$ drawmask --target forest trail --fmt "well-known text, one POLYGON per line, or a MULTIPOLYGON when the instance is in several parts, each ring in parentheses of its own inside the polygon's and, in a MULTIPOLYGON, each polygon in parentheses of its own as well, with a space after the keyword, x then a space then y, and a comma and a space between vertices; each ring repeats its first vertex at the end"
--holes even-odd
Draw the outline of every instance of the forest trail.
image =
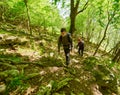
MULTIPOLYGON (((99 82, 96 82, 95 76, 93 72, 94 71, 96 71, 98 62, 97 58, 101 59, 99 58, 101 57, 94 57, 92 56, 94 48, 93 46, 89 44, 85 48, 84 56, 83 57, 79 56, 76 49, 71 53, 71 62, 68 68, 64 68, 65 59, 63 51, 62 50, 60 55, 58 55, 57 50, 57 39, 58 35, 54 36, 46 34, 43 34, 38 37, 31 37, 31 39, 27 36, 19 34, 16 36, 13 34, 6 34, 2 33, 4 34, 0 34, 1 39, 0 45, 1 43, 0 62, 0 77, 1 75, 0 81, 1 85, 5 84, 6 87, 7 85, 7 92, 5 93, 9 93, 11 95, 19 95, 21 92, 21 95, 109 95, 107 94, 101 94, 104 93, 108 93, 109 91, 104 92, 100 92, 98 88, 103 86, 107 88, 106 89, 109 89, 108 85, 105 85, 104 81, 100 81, 104 85, 99 84, 99 82)), ((110 89, 110 93, 116 93, 115 91, 110 89)), ((87 41, 86 44, 88 44, 87 41)), ((116 80, 113 81, 116 82, 116 80)))
POLYGON ((120 39, 120 0, 57 0, 0 0, 0 95, 120 95, 120 39), (61 46, 61 52, 62 53, 58 54, 57 45, 57 41, 60 34, 60 28, 62 31, 62 28, 72 34, 74 47, 73 52, 70 53, 71 61, 68 67, 64 66, 65 60, 65 56, 63 50, 61 46), (78 37, 82 37, 85 42, 85 49, 83 57, 79 56, 76 47, 78 37))

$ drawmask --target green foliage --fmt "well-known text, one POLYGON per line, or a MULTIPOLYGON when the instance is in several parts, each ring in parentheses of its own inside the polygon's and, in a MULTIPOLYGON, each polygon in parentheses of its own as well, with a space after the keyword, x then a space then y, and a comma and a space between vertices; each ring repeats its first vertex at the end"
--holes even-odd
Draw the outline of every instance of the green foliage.
MULTIPOLYGON (((34 26, 43 27, 44 29, 49 28, 55 29, 59 27, 60 28, 62 24, 63 19, 62 18, 59 14, 59 12, 57 8, 56 9, 55 5, 51 5, 49 0, 43 0, 45 1, 41 0, 42 1, 38 0, 37 0, 33 2, 33 0, 29 0, 27 3, 27 4, 29 11, 31 22, 30 20, 30 25, 34 26)), ((6 6, 8 5, 9 9, 5 8, 0 10, 2 10, 4 12, 4 9, 6 9, 5 13, 4 13, 5 15, 5 19, 11 21, 15 20, 14 21, 14 23, 17 24, 22 24, 26 25, 27 22, 26 21, 28 20, 26 10, 25 4, 23 0, 16 0, 18 1, 12 0, 10 0, 4 3, 6 3, 5 7, 6 6)), ((0 3, 3 4, 3 3, 4 2, 0 3)))
POLYGON ((31 73, 33 74, 28 74, 25 78, 24 76, 24 80, 28 80, 39 75, 39 73, 31 73))
POLYGON ((33 2, 34 1, 30 0, 28 3, 30 12, 31 24, 37 26, 43 26, 44 28, 51 27, 57 27, 55 26, 59 27, 60 26, 62 22, 62 18, 60 16, 58 11, 55 6, 50 4, 49 1, 50 0, 46 0, 42 1, 37 0, 33 2))
MULTIPOLYGON (((61 12, 59 12, 59 10, 57 6, 51 4, 48 0, 1 0, 0 3, 0 28, 8 30, 8 31, 0 31, 3 35, 4 34, 8 33, 12 35, 14 33, 12 32, 16 32, 14 35, 19 32, 23 29, 27 28, 26 23, 27 25, 27 15, 25 5, 23 1, 26 1, 28 6, 31 21, 30 24, 31 27, 34 32, 39 32, 38 40, 33 39, 38 35, 38 33, 34 33, 37 34, 32 36, 34 37, 29 37, 26 32, 27 37, 35 41, 31 41, 27 49, 29 48, 36 51, 40 52, 40 54, 34 54, 28 55, 29 59, 27 57, 27 61, 28 63, 30 58, 30 64, 22 66, 21 64, 14 64, 17 63, 24 63, 24 57, 19 54, 6 54, 6 53, 5 49, 4 51, 0 50, 2 53, 0 52, 0 66, 3 68, 0 68, 0 73, 1 79, 5 79, 5 80, 7 84, 7 91, 10 92, 19 90, 19 91, 16 95, 20 94, 24 94, 22 93, 28 86, 29 79, 31 81, 35 81, 31 79, 34 78, 41 81, 44 77, 40 77, 39 79, 35 78, 41 74, 37 73, 36 72, 44 68, 45 66, 46 68, 56 66, 62 68, 60 72, 63 70, 68 71, 70 75, 75 75, 75 81, 80 84, 82 79, 82 82, 88 79, 87 81, 91 80, 94 77, 93 81, 97 83, 100 87, 100 88, 104 87, 108 89, 106 91, 111 92, 109 91, 117 92, 117 86, 120 85, 116 82, 120 80, 120 68, 119 64, 115 63, 114 63, 110 60, 104 60, 104 58, 101 62, 101 58, 93 57, 89 57, 85 58, 83 63, 79 66, 85 66, 82 68, 77 68, 78 67, 76 66, 80 64, 75 64, 75 68, 66 68, 64 69, 60 66, 63 66, 63 57, 57 56, 55 45, 56 42, 55 39, 58 35, 54 35, 52 36, 47 35, 49 29, 49 33, 58 34, 60 34, 55 32, 58 30, 58 32, 60 28, 64 26, 64 22, 68 22, 67 25, 71 24, 70 23, 69 18, 68 19, 64 19, 60 16, 61 12), (19 25, 19 27, 10 25, 7 24, 7 22, 19 25), (31 71, 36 65, 35 73, 32 73, 31 73, 31 71), (81 76, 84 72, 85 75, 81 76), (33 57, 37 55, 39 57, 33 57), (38 64, 40 67, 42 68, 38 68, 38 64), (28 66, 32 68, 26 68, 25 67, 29 67, 28 66), (24 68, 27 72, 24 72, 24 68), (18 31, 13 31, 15 29, 18 31), (31 63, 31 61, 32 57, 33 59, 31 63), (20 73, 21 67, 22 71, 20 73), (77 72, 80 70, 82 72, 77 72), (30 44, 31 46, 30 48, 29 46, 30 44), (35 59, 35 63, 34 65, 34 61, 35 59), (80 73, 78 76, 76 75, 80 73), (88 77, 86 76, 88 73, 88 77), (31 74, 27 73, 30 72, 31 74)), ((110 22, 106 38, 102 46, 104 48, 108 41, 109 43, 110 41, 109 48, 109 49, 115 45, 119 40, 120 34, 119 30, 120 22, 120 4, 119 0, 101 0, 97 1, 93 0, 93 2, 90 2, 88 8, 83 12, 79 15, 77 16, 76 21, 76 26, 77 30, 75 38, 76 40, 79 35, 77 34, 81 34, 83 33, 84 38, 92 36, 90 41, 99 42, 99 41, 103 35, 103 32, 106 26, 108 20, 112 17, 112 19, 110 22)), ((39 95, 65 95, 65 93, 59 90, 66 88, 70 89, 69 84, 73 78, 65 78, 60 80, 56 80, 50 79, 51 81, 47 84, 43 82, 46 85, 42 85, 42 83, 36 85, 40 85, 39 90, 37 93, 39 95)), ((68 11, 70 6, 69 2, 70 0, 64 1, 66 0, 54 0, 54 3, 57 5, 57 2, 59 2, 63 5, 60 6, 67 8, 66 9, 62 11, 67 11, 64 16, 68 15, 69 11, 68 11), (69 5, 64 5, 67 4, 69 5)), ((85 2, 84 0, 81 0, 81 6, 79 6, 79 9, 81 9, 85 2)), ((85 51, 85 57, 88 56, 89 51, 85 51)), ((70 91, 71 95, 75 95, 75 91, 70 91)), ((77 95, 83 95, 85 94, 81 93, 77 95)), ((59 72, 58 74, 57 72, 55 77, 58 76, 59 72)), ((86 44, 86 48, 90 46, 86 44)), ((80 63, 83 61, 78 59, 78 61, 82 61, 80 63)), ((45 78, 46 78, 47 74, 45 74, 45 78)), ((48 75, 50 73, 48 70, 48 75)), ((86 86, 87 85, 83 83, 83 85, 85 85, 86 86)), ((1 45, 0 48, 2 47, 1 45)), ((64 73, 63 76, 65 75, 64 73)))
POLYGON ((107 59, 109 60, 99 60, 94 57, 89 57, 84 60, 85 68, 87 71, 91 73, 91 77, 92 76, 96 79, 92 81, 96 82, 99 86, 100 88, 103 93, 111 93, 112 90, 113 92, 117 93, 118 89, 118 85, 119 85, 117 81, 118 81, 119 77, 118 77, 119 75, 114 72, 113 68, 115 68, 115 64, 114 66, 115 62, 114 64, 111 60, 107 59), (105 92, 104 89, 104 88, 106 88, 105 92))
MULTIPOLYGON (((66 86, 68 86, 69 81, 73 80, 71 79, 73 78, 67 78, 63 79, 60 81, 59 82, 51 80, 48 85, 44 86, 41 86, 38 93, 36 94, 39 95, 50 95, 55 93, 61 89, 66 86)), ((62 95, 64 95, 63 93, 62 95)), ((61 95, 61 94, 60 93, 60 95, 61 95)))
MULTIPOLYGON (((5 92, 13 91, 17 89, 18 89, 18 93, 22 93, 27 89, 29 85, 27 81, 30 79, 39 75, 39 73, 35 73, 29 74, 26 76, 23 69, 22 70, 19 74, 17 73, 16 75, 15 70, 12 70, 8 72, 9 71, 5 71, 10 75, 8 76, 12 75, 12 77, 10 77, 9 82, 7 86, 7 91, 5 92), (26 80, 27 83, 25 83, 26 80)), ((43 79, 41 76, 41 81, 43 79)), ((7 81, 8 81, 8 80, 7 79, 7 81)))
POLYGON ((88 57, 84 60, 85 68, 86 70, 90 70, 90 71, 94 70, 94 69, 99 62, 97 58, 95 57, 88 57))
POLYGON ((14 89, 15 90, 18 86, 22 86, 23 84, 21 78, 22 80, 22 76, 18 76, 18 77, 13 78, 10 83, 8 87, 9 87, 9 89, 13 90, 14 89))
POLYGON ((83 93, 79 93, 81 94, 77 94, 80 95, 86 95, 83 93))
POLYGON ((0 56, 2 60, 6 60, 10 61, 14 63, 20 63, 22 61, 22 57, 21 59, 20 55, 14 54, 0 54, 0 56))
POLYGON ((10 8, 7 12, 6 10, 6 17, 7 15, 6 19, 14 21, 12 20, 18 20, 24 18, 25 20, 25 5, 23 1, 22 0, 18 0, 17 2, 12 1, 8 1, 8 6, 9 4, 10 8), (12 6, 11 7, 11 5, 12 5, 12 6))
POLYGON ((47 67, 50 66, 59 66, 57 67, 62 66, 62 60, 54 57, 50 57, 49 55, 46 57, 42 57, 40 60, 40 61, 42 64, 42 65, 47 67))
POLYGON ((27 85, 26 83, 25 85, 23 81, 25 77, 24 74, 24 72, 22 72, 16 75, 17 76, 12 76, 9 80, 9 82, 7 86, 6 93, 11 92, 9 91, 17 90, 15 89, 19 88, 19 90, 22 94, 22 91, 26 89, 27 85))
MULTIPOLYGON (((16 69, 16 66, 14 66, 8 63, 0 62, 0 65, 2 65, 9 68, 16 69)), ((4 59, 3 58, 3 60, 4 60, 4 59)))
POLYGON ((56 90, 57 91, 64 87, 65 86, 67 86, 69 81, 73 80, 71 79, 73 78, 66 78, 62 80, 63 81, 58 82, 56 90))

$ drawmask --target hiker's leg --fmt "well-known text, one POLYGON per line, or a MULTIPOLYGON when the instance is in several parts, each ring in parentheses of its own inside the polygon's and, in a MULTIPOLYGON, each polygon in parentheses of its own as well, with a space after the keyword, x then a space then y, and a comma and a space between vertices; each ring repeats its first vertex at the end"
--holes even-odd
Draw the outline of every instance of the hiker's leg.
POLYGON ((67 63, 67 51, 65 47, 64 49, 65 57, 67 63))
POLYGON ((66 60, 66 65, 69 65, 70 61, 70 50, 67 51, 66 60))
POLYGON ((80 54, 80 47, 78 50, 79 56, 80 54))
POLYGON ((65 55, 66 59, 66 65, 69 65, 70 61, 70 49, 68 48, 64 48, 65 55))
POLYGON ((83 56, 83 49, 81 49, 81 56, 83 56))
POLYGON ((84 48, 82 48, 81 51, 81 56, 83 56, 84 48))

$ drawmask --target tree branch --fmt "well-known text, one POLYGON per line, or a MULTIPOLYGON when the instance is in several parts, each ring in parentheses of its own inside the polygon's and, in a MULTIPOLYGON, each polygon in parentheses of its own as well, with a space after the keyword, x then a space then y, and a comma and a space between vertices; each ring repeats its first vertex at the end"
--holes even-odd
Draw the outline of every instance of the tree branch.
POLYGON ((107 0, 108 4, 107 8, 107 12, 108 18, 107 17, 108 21, 110 18, 109 7, 109 0, 107 0))
POLYGON ((90 0, 88 0, 80 11, 77 12, 77 14, 81 13, 82 12, 87 8, 89 1, 90 0))
POLYGON ((80 1, 81 0, 77 0, 75 7, 75 9, 79 9, 78 8, 80 1))

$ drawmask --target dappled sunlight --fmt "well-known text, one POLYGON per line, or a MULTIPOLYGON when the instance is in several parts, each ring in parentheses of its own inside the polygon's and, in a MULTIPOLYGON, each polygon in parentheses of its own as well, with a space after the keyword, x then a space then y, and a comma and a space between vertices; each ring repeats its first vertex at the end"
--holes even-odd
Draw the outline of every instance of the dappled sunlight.
POLYGON ((120 95, 120 47, 120 33, 119 29, 120 21, 120 12, 119 14, 120 6, 120 0, 112 0, 108 2, 109 0, 49 0, 1 0, 0 3, 0 95, 120 95))
POLYGON ((37 88, 37 86, 33 88, 31 87, 29 87, 24 95, 29 95, 33 93, 37 88))
POLYGON ((63 70, 63 67, 49 67, 49 69, 51 73, 55 73, 55 72, 63 70))

